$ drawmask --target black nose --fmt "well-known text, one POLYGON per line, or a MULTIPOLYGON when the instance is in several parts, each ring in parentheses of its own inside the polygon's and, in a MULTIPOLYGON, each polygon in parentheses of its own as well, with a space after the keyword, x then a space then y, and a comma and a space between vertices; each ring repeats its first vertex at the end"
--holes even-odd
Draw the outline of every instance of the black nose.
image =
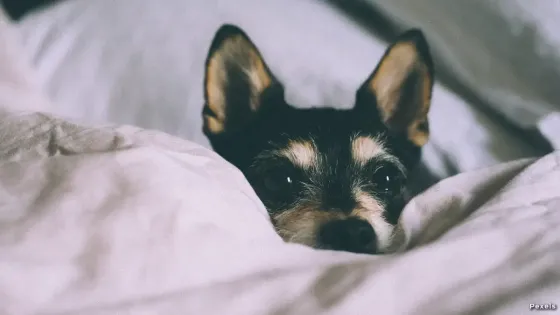
POLYGON ((371 225, 366 221, 356 218, 347 218, 349 219, 331 221, 325 224, 320 228, 318 236, 318 243, 322 246, 330 249, 360 253, 365 253, 374 254, 376 251, 376 235, 371 225))

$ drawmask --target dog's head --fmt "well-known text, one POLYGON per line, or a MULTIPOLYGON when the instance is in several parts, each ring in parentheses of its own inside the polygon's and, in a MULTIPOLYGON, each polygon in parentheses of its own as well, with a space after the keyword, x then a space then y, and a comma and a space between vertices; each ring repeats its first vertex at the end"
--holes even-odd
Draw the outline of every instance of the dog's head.
POLYGON ((268 210, 277 231, 285 240, 309 245, 314 247, 364 253, 381 253, 388 247, 403 206, 407 174, 419 161, 421 147, 427 142, 429 134, 427 116, 430 105, 433 82, 432 62, 426 41, 420 30, 412 30, 403 34, 387 50, 377 67, 358 90, 354 107, 350 111, 327 108, 298 109, 286 103, 282 86, 271 72, 257 48, 243 31, 233 25, 224 25, 217 32, 211 45, 206 64, 205 86, 204 131, 216 152, 236 166, 243 172, 268 210))

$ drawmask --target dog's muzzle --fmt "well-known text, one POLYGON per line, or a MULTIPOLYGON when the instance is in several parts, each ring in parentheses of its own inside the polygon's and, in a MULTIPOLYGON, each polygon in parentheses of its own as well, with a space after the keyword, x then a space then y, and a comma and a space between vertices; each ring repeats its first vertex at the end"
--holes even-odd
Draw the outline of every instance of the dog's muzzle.
POLYGON ((357 253, 363 253, 372 254, 376 253, 377 248, 376 247, 377 238, 374 230, 370 224, 366 221, 358 218, 348 218, 346 219, 330 221, 322 225, 319 230, 317 243, 320 247, 335 250, 339 250, 357 253))

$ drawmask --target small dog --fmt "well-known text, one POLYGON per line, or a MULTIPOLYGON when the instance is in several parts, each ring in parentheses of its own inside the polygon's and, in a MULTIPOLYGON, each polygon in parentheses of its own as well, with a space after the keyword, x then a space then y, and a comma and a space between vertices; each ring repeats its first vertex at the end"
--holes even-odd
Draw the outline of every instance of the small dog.
POLYGON ((433 67, 428 45, 421 31, 414 29, 405 32, 388 48, 377 67, 358 90, 353 109, 345 110, 329 108, 298 109, 286 103, 283 88, 264 61, 259 51, 244 31, 235 26, 226 24, 219 28, 211 44, 206 62, 204 88, 205 104, 203 112, 204 132, 216 152, 242 171, 268 210, 277 232, 285 241, 304 244, 317 248, 372 254, 387 252, 405 201, 407 174, 419 163, 422 146, 427 142, 429 133, 427 114, 430 106, 434 77, 433 67))

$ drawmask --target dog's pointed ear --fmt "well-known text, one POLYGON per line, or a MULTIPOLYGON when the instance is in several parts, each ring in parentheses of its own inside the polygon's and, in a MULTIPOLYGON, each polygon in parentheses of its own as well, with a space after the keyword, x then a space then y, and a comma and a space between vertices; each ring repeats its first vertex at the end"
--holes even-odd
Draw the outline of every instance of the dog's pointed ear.
POLYGON ((389 130, 405 136, 410 142, 419 147, 424 145, 429 139, 428 112, 430 107, 434 78, 433 64, 427 42, 422 32, 416 28, 402 34, 387 50, 375 70, 359 89, 356 98, 356 110, 367 111, 383 122, 389 130))
POLYGON ((260 53, 245 32, 233 25, 225 24, 220 27, 216 33, 210 47, 206 62, 204 89, 205 104, 203 113, 204 119, 204 130, 207 135, 215 135, 238 128, 249 120, 253 114, 259 110, 263 101, 263 95, 268 88, 279 85, 262 58, 260 53))

